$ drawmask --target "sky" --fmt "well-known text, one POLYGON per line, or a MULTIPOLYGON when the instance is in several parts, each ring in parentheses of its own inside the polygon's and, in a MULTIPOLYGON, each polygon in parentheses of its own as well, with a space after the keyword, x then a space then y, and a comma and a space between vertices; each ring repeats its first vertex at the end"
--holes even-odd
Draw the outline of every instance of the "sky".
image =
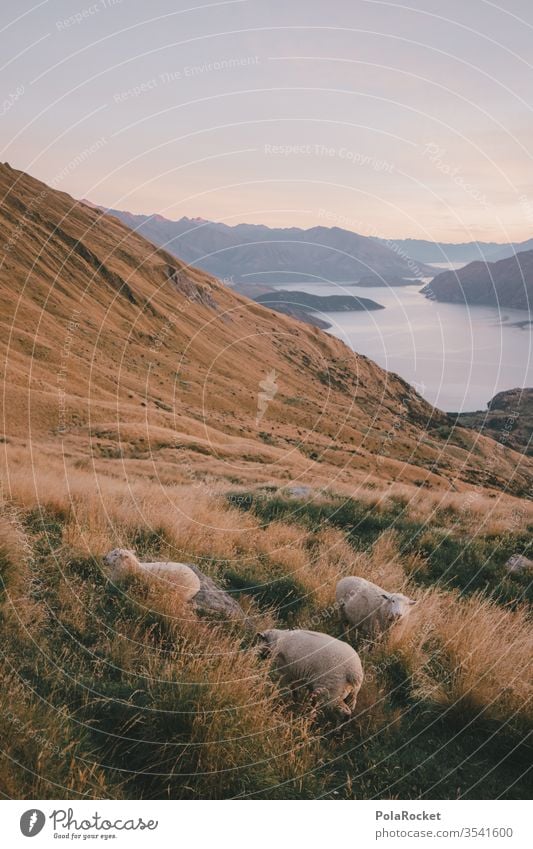
POLYGON ((449 241, 519 241, 533 237, 533 4, 528 0, 508 0, 502 5, 484 0, 413 0, 404 4, 382 0, 236 0, 209 3, 196 0, 43 0, 3 0, 0 10, 2 151, 0 159, 70 194, 110 207, 177 218, 184 216, 285 227, 340 226, 367 235, 449 241))

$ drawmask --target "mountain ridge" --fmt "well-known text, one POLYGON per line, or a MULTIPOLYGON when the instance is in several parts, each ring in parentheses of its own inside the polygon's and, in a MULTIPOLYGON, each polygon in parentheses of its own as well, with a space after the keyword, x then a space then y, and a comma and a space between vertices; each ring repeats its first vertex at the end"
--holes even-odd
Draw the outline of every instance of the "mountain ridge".
MULTIPOLYGON (((427 266, 442 263, 468 263, 476 260, 493 262, 533 248, 533 238, 518 242, 503 242, 474 240, 467 242, 449 242, 410 238, 389 238, 374 236, 364 236, 337 226, 327 227, 320 224, 310 228, 300 228, 292 226, 275 228, 262 224, 239 223, 234 225, 198 217, 192 218, 185 216, 177 220, 169 219, 159 213, 147 214, 130 212, 99 206, 117 217, 133 229, 137 228, 155 243, 163 245, 165 237, 170 241, 182 235, 182 249, 189 250, 184 237, 187 227, 209 226, 216 229, 222 234, 234 233, 253 234, 261 241, 267 238, 269 233, 275 232, 284 235, 310 233, 323 230, 350 235, 356 239, 368 240, 383 248, 401 261, 392 272, 390 268, 370 268, 365 272, 403 277, 431 276, 434 269, 427 266), (156 228, 150 227, 154 223, 165 230, 161 235, 156 228), (177 225, 174 232, 172 225, 177 225)), ((90 205, 97 206, 90 201, 83 200, 90 205)))
POLYGON ((457 414, 457 424, 477 430, 499 441, 504 442, 518 451, 522 451, 529 456, 533 456, 532 436, 533 432, 533 388, 517 388, 498 392, 487 404, 487 409, 457 414))
POLYGON ((533 238, 520 242, 511 242, 507 243, 474 241, 468 242, 452 243, 411 238, 401 239, 390 239, 376 238, 381 243, 391 243, 395 245, 413 259, 432 264, 449 262, 466 263, 478 260, 492 262, 504 258, 510 257, 517 253, 533 248, 533 238))
POLYGON ((338 227, 317 226, 306 229, 296 227, 272 228, 259 224, 239 224, 233 225, 184 217, 176 221, 165 219, 158 215, 142 215, 108 208, 107 213, 116 217, 129 227, 187 262, 198 266, 224 280, 251 283, 306 282, 311 279, 338 282, 354 280, 365 274, 372 273, 383 275, 419 277, 432 271, 422 264, 411 266, 408 260, 389 246, 380 245, 376 240, 338 227))

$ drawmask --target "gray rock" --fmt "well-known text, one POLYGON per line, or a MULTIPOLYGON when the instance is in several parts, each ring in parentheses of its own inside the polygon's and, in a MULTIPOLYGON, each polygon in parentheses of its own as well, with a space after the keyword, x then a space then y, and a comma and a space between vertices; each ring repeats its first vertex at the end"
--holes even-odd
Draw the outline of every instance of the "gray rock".
POLYGON ((244 612, 236 600, 227 592, 221 588, 208 576, 203 573, 198 567, 193 564, 187 564, 200 580, 200 590, 196 593, 192 599, 192 603, 200 610, 207 610, 222 614, 230 618, 246 619, 244 612))
POLYGON ((295 485, 286 489, 287 494, 293 497, 298 498, 304 498, 310 496, 312 493, 312 488, 306 485, 295 485))
POLYGON ((522 555, 514 553, 508 560, 505 565, 505 567, 509 573, 514 574, 521 574, 521 573, 533 571, 533 560, 532 560, 522 555))

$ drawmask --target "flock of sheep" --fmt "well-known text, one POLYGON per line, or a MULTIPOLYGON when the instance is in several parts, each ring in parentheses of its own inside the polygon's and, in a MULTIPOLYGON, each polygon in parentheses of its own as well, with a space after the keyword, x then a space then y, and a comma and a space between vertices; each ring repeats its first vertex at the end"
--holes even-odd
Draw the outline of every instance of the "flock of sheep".
MULTIPOLYGON (((352 716, 363 680, 363 670, 359 656, 352 646, 325 633, 300 629, 269 629, 258 634, 261 658, 271 658, 272 668, 282 687, 291 691, 294 696, 307 694, 315 710, 326 708, 344 719, 352 716)), ((154 576, 168 583, 170 588, 197 609, 213 611, 231 618, 241 618, 247 621, 243 610, 234 599, 194 565, 170 562, 140 562, 133 551, 125 549, 114 549, 103 558, 110 578, 115 583, 128 574, 154 576)), ((343 625, 368 637, 377 636, 393 624, 406 617, 415 602, 400 593, 388 593, 378 586, 360 577, 343 577, 336 586, 336 602, 343 625)))

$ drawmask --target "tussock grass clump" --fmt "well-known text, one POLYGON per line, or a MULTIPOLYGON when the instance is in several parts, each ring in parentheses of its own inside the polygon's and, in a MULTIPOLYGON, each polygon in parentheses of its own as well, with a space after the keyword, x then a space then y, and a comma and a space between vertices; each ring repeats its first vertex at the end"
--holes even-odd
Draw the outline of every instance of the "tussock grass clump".
POLYGON ((458 535, 443 528, 426 531, 420 536, 417 545, 417 552, 424 558, 426 565, 420 576, 426 585, 438 582, 443 586, 457 587, 467 593, 477 593, 483 591, 502 604, 526 601, 533 602, 533 586, 531 582, 531 576, 526 574, 509 576, 505 569, 505 563, 513 553, 528 553, 531 549, 531 536, 522 533, 488 534, 484 536, 474 537, 458 535))
POLYGON ((31 546, 27 538, 19 512, 11 506, 4 502, 0 502, 0 575, 3 591, 10 586, 13 588, 22 584, 29 577, 28 562, 31 556, 31 546))
MULTIPOLYGON (((236 504, 256 516, 266 527, 275 522, 294 522, 315 534, 332 529, 339 530, 356 555, 352 557, 354 566, 359 565, 358 552, 369 552, 378 540, 383 547, 390 538, 402 562, 401 571, 409 573, 411 579, 426 587, 438 583, 444 587, 457 588, 468 594, 482 591, 500 603, 519 605, 525 601, 533 602, 533 584, 529 575, 514 575, 510 578, 505 569, 506 560, 514 553, 531 555, 531 526, 523 528, 528 514, 523 510, 523 521, 516 525, 516 515, 512 514, 506 527, 501 519, 496 531, 487 512, 485 526, 477 514, 487 500, 480 497, 474 508, 461 512, 454 501, 447 500, 444 507, 438 507, 425 519, 417 518, 418 501, 406 502, 405 498, 390 497, 359 501, 336 497, 299 500, 279 494, 266 499, 250 492, 236 504), (478 529, 476 534, 471 530, 475 525, 478 529)), ((383 548, 374 559, 372 574, 356 573, 384 586, 393 563, 387 561, 387 553, 383 548)))
POLYGON ((422 593, 408 620, 400 628, 392 630, 388 639, 388 649, 401 657, 410 676, 414 696, 437 704, 470 718, 474 715, 525 728, 533 719, 533 631, 530 618, 525 608, 514 610, 505 609, 480 594, 461 599, 457 594, 431 589, 422 593))

